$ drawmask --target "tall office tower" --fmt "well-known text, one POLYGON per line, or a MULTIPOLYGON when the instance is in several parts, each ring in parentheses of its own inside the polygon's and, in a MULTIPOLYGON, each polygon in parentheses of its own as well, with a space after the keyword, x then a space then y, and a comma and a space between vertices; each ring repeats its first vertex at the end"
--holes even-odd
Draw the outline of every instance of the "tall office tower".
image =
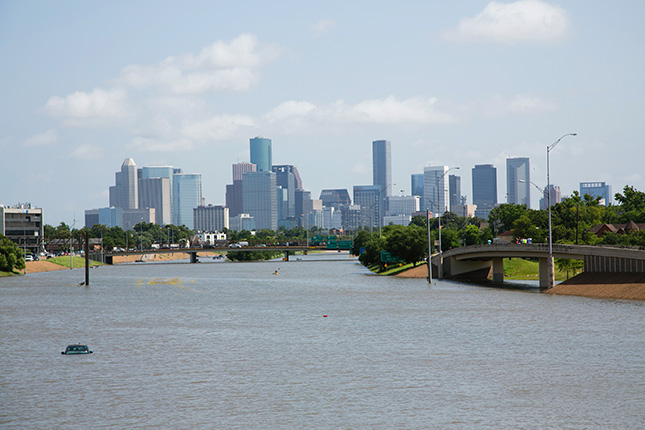
POLYGON ((179 226, 184 225, 190 229, 194 229, 194 215, 193 210, 202 204, 202 189, 201 174, 193 174, 179 173, 173 175, 173 224, 179 226))
POLYGON ((540 210, 544 210, 548 209, 549 201, 551 205, 553 205, 562 202, 561 196, 561 192, 560 187, 552 185, 551 183, 550 188, 550 197, 547 193, 547 187, 544 188, 543 195, 544 197, 540 199, 540 210))
POLYGON ((282 214, 280 219, 284 219, 295 218, 295 192, 297 188, 297 182, 296 175, 298 172, 296 167, 292 165, 274 165, 271 170, 276 174, 276 182, 278 186, 282 187, 282 188, 286 194, 286 199, 283 197, 283 208, 281 211, 282 214))
POLYGON ((257 166, 252 163, 245 162, 232 165, 233 184, 226 185, 226 205, 229 209, 229 215, 231 218, 235 217, 243 212, 242 189, 242 177, 244 173, 255 172, 257 171, 257 166))
POLYGON ((391 141, 383 140, 372 141, 373 147, 373 185, 378 186, 383 198, 385 198, 391 194, 390 184, 392 186, 391 157, 391 141))
POLYGON ((115 177, 115 186, 111 186, 109 189, 109 201, 111 207, 118 207, 126 209, 138 209, 138 181, 136 164, 132 158, 126 158, 123 163, 120 172, 116 172, 115 177))
POLYGON ((347 189, 326 189, 322 190, 319 198, 322 202, 323 206, 328 207, 333 207, 337 210, 340 210, 341 206, 351 204, 351 200, 347 189))
POLYGON ((529 158, 521 157, 523 158, 508 158, 506 163, 507 183, 507 202, 520 205, 526 205, 527 209, 530 209, 530 165, 529 158))
POLYGON ((299 189, 297 189, 295 193, 295 215, 299 226, 304 227, 305 225, 305 214, 312 210, 312 205, 311 192, 299 189))
POLYGON ((476 165, 472 170, 472 182, 473 204, 477 206, 475 213, 476 217, 487 219, 491 209, 497 204, 497 169, 491 164, 485 164, 483 165, 476 165))
POLYGON ((613 202, 612 189, 611 185, 608 185, 604 182, 582 182, 579 184, 580 188, 580 195, 582 198, 586 194, 592 197, 601 197, 600 203, 606 206, 613 202))
POLYGON ((155 223, 159 225, 164 225, 172 223, 171 202, 170 179, 166 177, 155 177, 151 178, 140 178, 138 182, 139 190, 139 208, 155 208, 155 223))
POLYGON ((194 229, 203 232, 222 232, 224 228, 229 228, 229 208, 222 206, 215 206, 209 205, 207 206, 200 206, 194 209, 194 229))
POLYGON ((341 217, 343 229, 347 232, 348 231, 355 231, 361 226, 362 214, 360 205, 353 204, 355 205, 347 205, 341 207, 341 217))
POLYGON ((380 200, 381 188, 379 185, 355 185, 353 188, 353 200, 355 205, 359 205, 361 208, 361 221, 359 225, 371 227, 379 227, 381 218, 384 214, 379 204, 380 200))
POLYGON ((461 177, 454 175, 449 175, 449 203, 450 211, 454 213, 457 209, 457 207, 461 205, 461 177))
MULTIPOLYGON (((424 195, 424 174, 411 174, 411 187, 412 195, 423 197, 424 195)), ((425 206, 422 204, 423 208, 425 206)))
POLYGON ((275 173, 270 171, 257 171, 243 174, 242 184, 243 212, 251 215, 255 220, 255 225, 258 230, 265 229, 274 230, 278 230, 278 219, 277 196, 276 190, 277 186, 275 173))
POLYGON ((247 162, 237 163, 232 165, 232 177, 233 181, 239 180, 240 182, 242 179, 242 174, 250 172, 257 172, 257 165, 247 162))
POLYGON ((256 164, 258 172, 263 171, 270 172, 272 167, 272 143, 271 139, 256 137, 250 139, 250 159, 251 163, 256 164))
MULTIPOLYGON (((403 215, 407 217, 411 217, 413 213, 420 211, 420 196, 389 196, 388 199, 388 209, 385 216, 393 217, 403 215)), ((388 223, 385 223, 386 226, 388 223)))
POLYGON ((449 170, 449 166, 429 166, 424 168, 424 200, 421 204, 421 208, 428 208, 433 212, 435 212, 441 215, 448 211, 449 196, 448 181, 446 174, 449 170))

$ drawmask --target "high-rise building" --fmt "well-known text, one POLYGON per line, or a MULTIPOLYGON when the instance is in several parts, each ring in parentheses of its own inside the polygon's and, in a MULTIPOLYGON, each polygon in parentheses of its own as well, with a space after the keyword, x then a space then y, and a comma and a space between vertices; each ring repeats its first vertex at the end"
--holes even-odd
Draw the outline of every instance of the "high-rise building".
POLYGON ((209 205, 207 206, 199 206, 193 210, 194 212, 194 229, 203 232, 221 232, 224 228, 229 229, 229 209, 224 206, 215 206, 209 205))
POLYGON ((507 185, 507 202, 513 204, 524 205, 528 208, 530 208, 530 163, 529 158, 522 157, 520 158, 508 158, 506 161, 507 185))
POLYGON ((379 185, 355 185, 353 188, 353 200, 355 205, 359 205, 361 208, 361 221, 360 225, 364 226, 379 227, 381 218, 384 214, 381 210, 379 203, 380 202, 381 188, 379 185))
POLYGON ((448 178, 446 175, 449 169, 449 166, 429 166, 424 168, 424 202, 421 203, 422 207, 427 207, 441 215, 448 211, 449 195, 448 182, 448 178))
POLYGON ((449 175, 449 206, 451 212, 456 213, 457 207, 461 205, 461 177, 454 175, 449 175))
POLYGON ((173 224, 179 226, 184 225, 190 229, 194 229, 194 213, 193 209, 196 208, 202 204, 202 189, 201 174, 195 174, 177 173, 173 175, 173 224))
MULTIPOLYGON (((388 199, 388 209, 386 212, 386 216, 390 217, 394 217, 403 215, 409 218, 413 215, 411 214, 420 211, 420 196, 390 196, 388 199)), ((388 225, 385 222, 384 225, 388 225)))
POLYGON ((373 185, 378 186, 384 198, 391 195, 390 185, 392 185, 391 158, 391 143, 387 140, 377 140, 372 142, 373 148, 373 185))
POLYGON ((260 137, 250 138, 250 161, 257 166, 257 172, 263 171, 268 172, 272 171, 272 141, 269 139, 260 137))
POLYGON ((592 197, 601 197, 600 204, 607 205, 612 204, 613 200, 612 191, 612 187, 604 182, 580 182, 580 196, 588 195, 592 197))
POLYGON ((551 183, 550 188, 551 195, 547 195, 547 187, 545 187, 543 193, 544 197, 540 199, 540 210, 544 210, 548 209, 549 201, 550 199, 550 204, 553 205, 561 202, 561 192, 560 187, 552 185, 551 183))
POLYGON ((251 215, 255 220, 255 225, 258 230, 265 229, 274 230, 278 230, 278 218, 276 173, 269 171, 259 171, 257 172, 250 172, 243 174, 242 185, 243 212, 251 215))
POLYGON ((284 196, 280 199, 282 203, 279 209, 280 214, 279 217, 280 220, 295 219, 295 192, 297 188, 296 180, 296 176, 298 172, 296 167, 292 165, 272 165, 272 170, 276 175, 276 183, 278 187, 282 187, 284 196))
POLYGON ((295 208, 296 218, 299 226, 304 227, 306 226, 306 222, 305 215, 314 208, 313 207, 311 196, 311 192, 299 189, 297 189, 295 193, 295 208))
POLYGON ((138 209, 138 187, 137 168, 133 158, 126 158, 122 164, 121 171, 115 173, 115 185, 109 188, 109 202, 111 207, 118 207, 126 209, 138 209))
POLYGON ((420 173, 422 174, 412 174, 411 177, 411 189, 412 193, 410 194, 414 195, 419 196, 423 198, 424 194, 424 174, 420 173))
POLYGON ((337 210, 340 210, 341 206, 351 204, 351 199, 347 190, 348 189, 326 189, 322 190, 319 198, 322 202, 324 207, 333 207, 337 210))
POLYGON ((164 177, 154 177, 150 178, 139 178, 139 208, 155 208, 155 223, 161 225, 171 224, 172 220, 171 203, 170 178, 164 177))
POLYGON ((232 179, 241 181, 243 173, 253 172, 257 171, 257 165, 247 162, 237 163, 232 165, 232 179))
POLYGON ((497 169, 491 164, 484 164, 482 165, 476 165, 472 170, 472 182, 473 204, 477 206, 475 216, 482 218, 487 218, 490 211, 497 203, 497 169))

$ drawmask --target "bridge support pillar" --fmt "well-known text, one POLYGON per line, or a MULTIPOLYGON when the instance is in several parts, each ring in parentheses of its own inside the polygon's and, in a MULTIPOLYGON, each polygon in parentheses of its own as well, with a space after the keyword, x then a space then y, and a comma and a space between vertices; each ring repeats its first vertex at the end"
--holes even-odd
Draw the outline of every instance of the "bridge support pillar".
POLYGON ((539 286, 541 289, 545 289, 550 288, 549 276, 552 276, 549 269, 549 257, 545 258, 539 258, 539 286))
POLYGON ((498 283, 503 283, 504 279, 503 260, 503 258, 493 258, 492 263, 493 261, 493 282, 498 283))
POLYGON ((189 253, 190 257, 190 263, 197 263, 198 261, 197 257, 197 253, 195 252, 191 252, 189 253))
POLYGON ((284 251, 284 254, 283 261, 289 261, 289 251, 284 251))

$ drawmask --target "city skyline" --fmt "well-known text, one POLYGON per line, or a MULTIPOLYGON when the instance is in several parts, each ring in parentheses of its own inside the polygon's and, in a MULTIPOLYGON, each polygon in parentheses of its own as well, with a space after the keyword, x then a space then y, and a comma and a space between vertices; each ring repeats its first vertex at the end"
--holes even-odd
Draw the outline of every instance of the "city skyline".
MULTIPOLYGON (((351 189, 355 184, 372 184, 371 141, 391 141, 392 193, 410 195, 410 176, 429 166, 460 166, 462 194, 472 201, 471 182, 465 173, 476 165, 491 164, 498 168, 498 200, 505 201, 506 158, 529 157, 531 179, 540 189, 546 186, 546 147, 567 133, 579 133, 561 142, 550 154, 550 183, 559 187, 564 197, 579 189, 580 182, 604 182, 620 193, 625 185, 645 189, 640 160, 644 158, 642 114, 642 56, 636 55, 645 37, 639 18, 645 11, 645 4, 636 0, 594 4, 577 0, 562 2, 536 0, 467 2, 374 2, 367 16, 363 5, 332 1, 302 9, 286 3, 243 5, 190 1, 151 8, 149 4, 116 1, 107 6, 92 3, 0 2, 0 44, 7 67, 0 69, 3 97, 0 103, 0 149, 7 155, 0 170, 0 205, 27 202, 44 209, 44 222, 52 225, 82 219, 84 210, 107 206, 116 168, 128 157, 150 166, 178 165, 202 174, 203 195, 209 204, 225 205, 225 185, 230 183, 230 165, 250 160, 249 139, 260 135, 272 139, 273 165, 297 165, 305 188, 315 199, 323 189, 351 189), (393 31, 374 33, 373 28, 387 28, 393 31)), ((530 205, 537 209, 540 193, 532 190, 530 205)))

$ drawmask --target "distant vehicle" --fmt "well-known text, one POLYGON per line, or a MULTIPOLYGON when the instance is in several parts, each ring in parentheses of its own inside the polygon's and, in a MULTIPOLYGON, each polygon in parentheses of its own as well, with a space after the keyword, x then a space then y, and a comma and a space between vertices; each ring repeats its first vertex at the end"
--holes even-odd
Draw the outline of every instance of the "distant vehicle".
POLYGON ((34 259, 33 255, 29 254, 27 254, 27 256, 26 254, 24 258, 25 260, 26 261, 34 261, 34 259))
POLYGON ((242 241, 238 242, 241 247, 244 247, 249 245, 248 241, 242 241))
POLYGON ((239 243, 233 243, 228 246, 230 248, 240 248, 243 246, 239 243))
POLYGON ((62 351, 61 354, 64 355, 85 354, 90 354, 94 352, 90 350, 89 350, 88 346, 84 344, 73 344, 67 346, 65 351, 62 351))

